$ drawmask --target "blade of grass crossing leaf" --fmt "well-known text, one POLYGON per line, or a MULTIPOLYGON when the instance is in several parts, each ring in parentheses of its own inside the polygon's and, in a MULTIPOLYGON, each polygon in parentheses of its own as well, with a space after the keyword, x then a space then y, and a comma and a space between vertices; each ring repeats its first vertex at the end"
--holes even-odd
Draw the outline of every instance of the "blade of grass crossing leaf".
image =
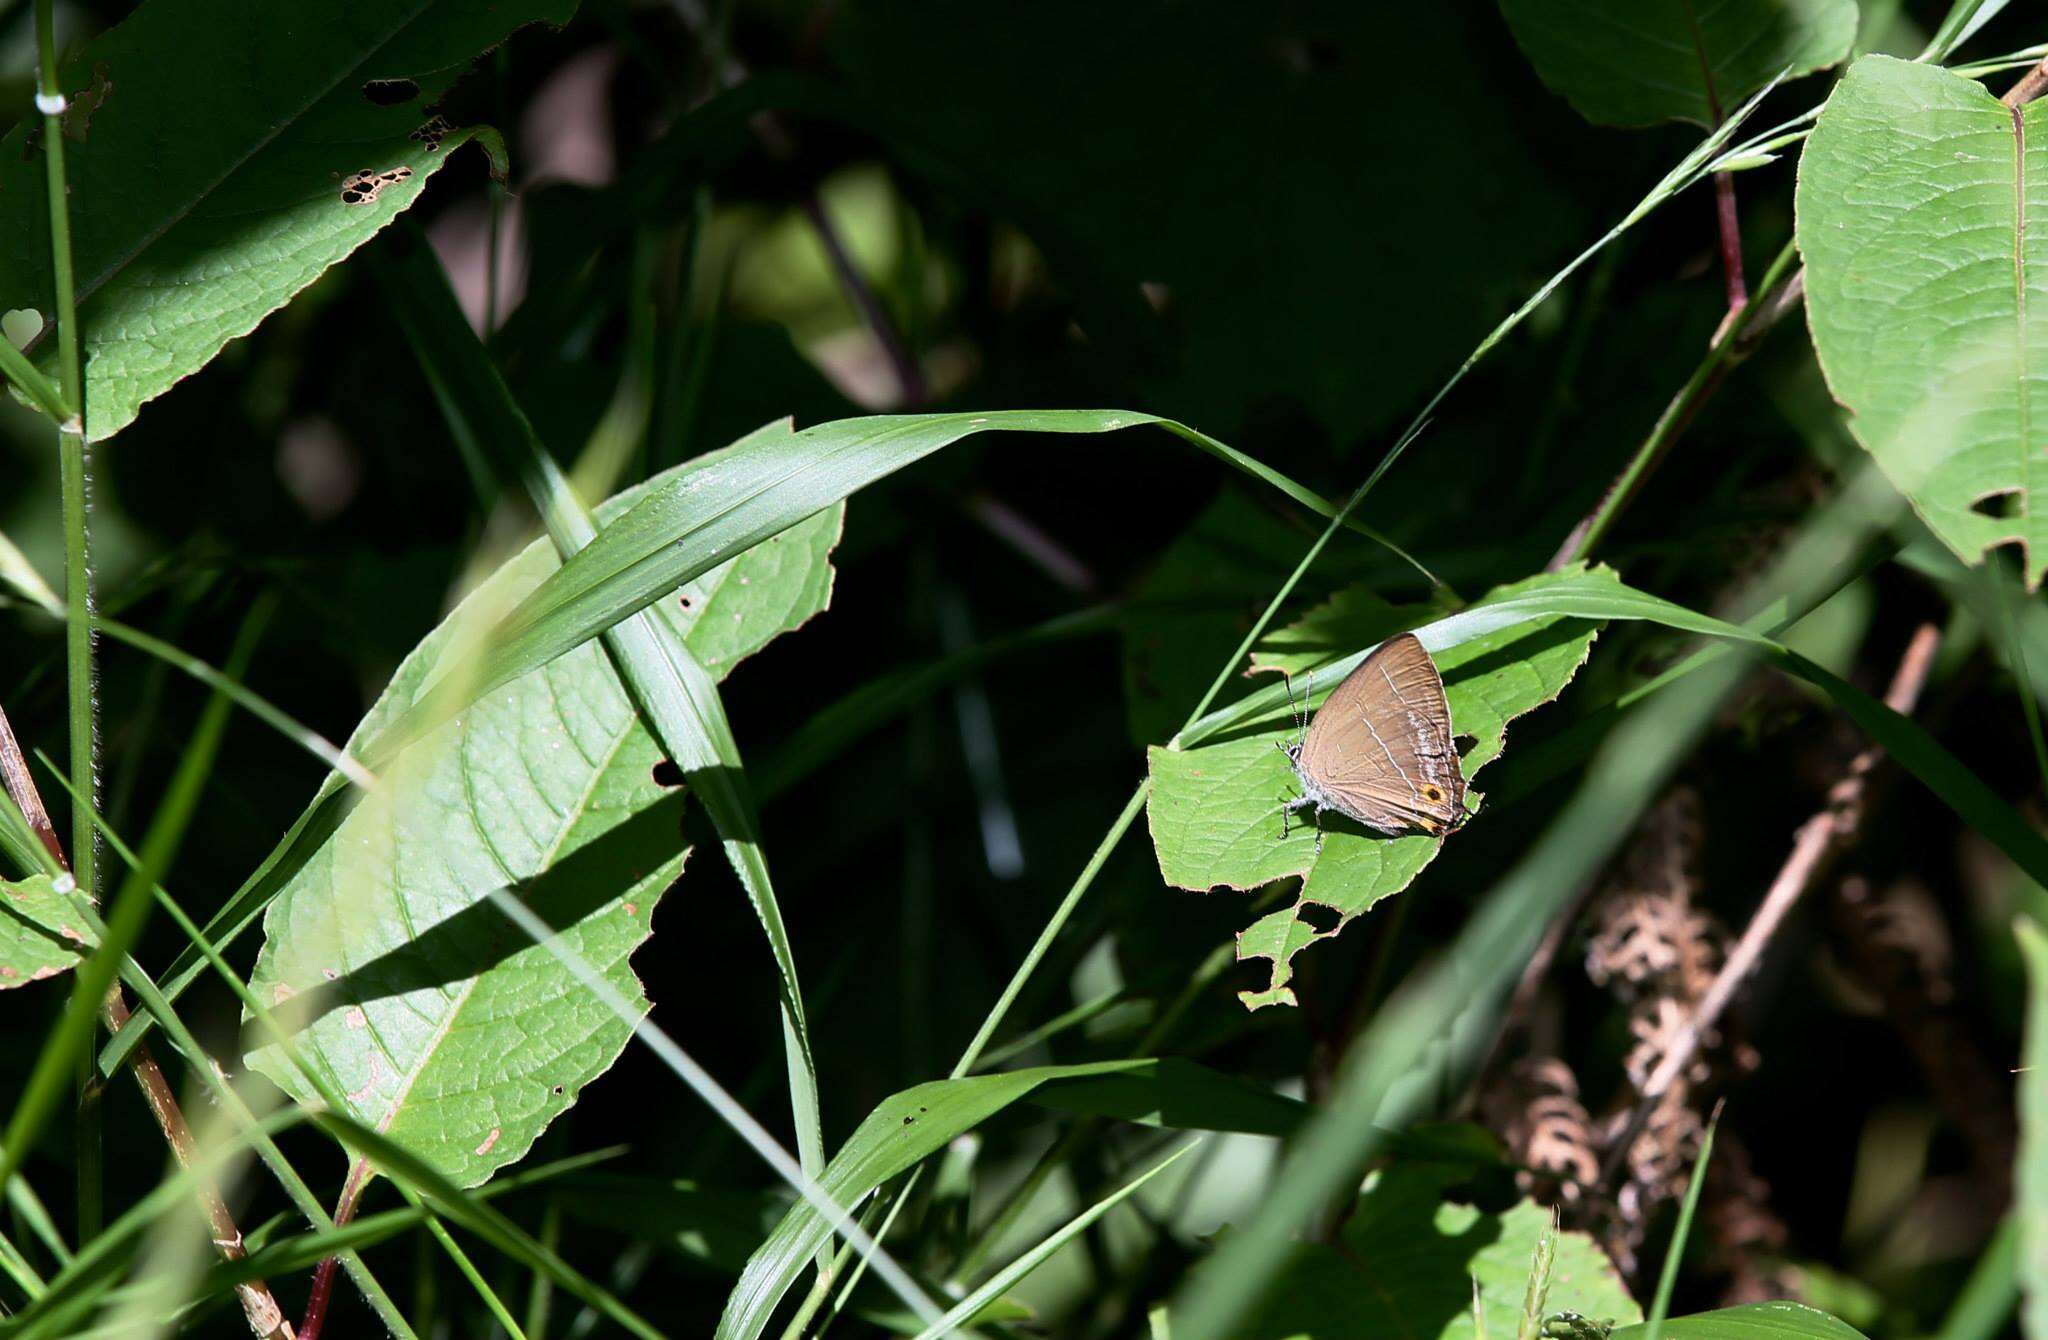
MULTIPOLYGON (((922 1320, 937 1320, 941 1312, 902 1268, 853 1219, 816 1180, 809 1177, 742 1106, 657 1025, 643 1016, 634 1021, 635 1032, 652 1050, 767 1161, 839 1235, 852 1243, 879 1275, 922 1320)), ((566 965, 600 998, 608 998, 617 1010, 629 1013, 627 1005, 614 989, 525 906, 501 892, 492 891, 492 901, 507 918, 566 965)))
MULTIPOLYGON (((154 1018, 191 1070, 235 1123, 238 1132, 250 1132, 257 1154, 301 1213, 319 1230, 333 1230, 334 1222, 316 1195, 287 1160, 259 1119, 212 1061, 147 973, 130 958, 121 965, 122 980, 134 991, 144 1011, 154 1018)), ((399 1309, 356 1252, 340 1253, 342 1264, 386 1327, 396 1336, 409 1337, 414 1334, 399 1309)), ((239 988, 245 1005, 254 1000, 238 977, 153 877, 139 885, 171 914, 181 928, 207 946, 206 964, 213 966, 239 988)), ((140 868, 137 856, 105 823, 104 818, 88 805, 86 809, 97 831, 131 868, 140 868)), ((77 897, 73 908, 100 934, 102 955, 109 935, 93 909, 77 897)), ((59 774, 56 780, 69 791, 69 783, 59 774)))
MULTIPOLYGON (((651 615, 639 614, 605 631, 606 650, 664 751, 683 770, 713 818, 728 856, 765 930, 780 978, 782 1019, 800 1160, 807 1175, 815 1176, 825 1163, 816 1080, 795 960, 757 836, 758 824, 744 790, 742 763, 715 685, 687 647, 651 615)), ((594 521, 536 437, 530 423, 463 319, 438 260, 416 237, 399 254, 385 289, 413 340, 415 350, 457 430, 477 442, 486 460, 522 483, 565 563, 598 534, 594 521)))
POLYGON ((1644 1340, 1660 1340, 1697 1208, 1707 1174, 1718 1121, 1718 1112, 1707 1125, 1684 1200, 1681 1205, 1660 1273, 1657 1289, 1644 1324, 1644 1340))
MULTIPOLYGON (((230 988, 269 1039, 306 1078, 330 1109, 347 1110, 335 1076, 322 1064, 316 1067, 240 975, 224 959, 161 884, 151 882, 151 892, 230 988)), ((511 1311, 431 1212, 422 1216, 427 1230, 500 1323, 511 1323, 511 1311)), ((598 1287, 579 1276, 564 1285, 631 1330, 637 1323, 598 1287)), ((94 813, 97 829, 113 850, 137 873, 143 869, 134 852, 94 813)), ((422 1208, 415 1181, 394 1178, 401 1194, 417 1208, 422 1208)), ((555 1259, 548 1266, 563 1275, 575 1276, 573 1269, 555 1259)), ((338 1232, 331 1219, 322 1218, 317 1227, 328 1233, 338 1232)), ((345 1263, 356 1255, 352 1249, 338 1254, 345 1263)), ((146 1007, 152 1003, 153 989, 143 994, 146 1007)), ((508 1333, 519 1336, 517 1324, 507 1324, 508 1333)), ((435 1185, 452 1186, 441 1178, 435 1185)))
MULTIPOLYGON (((322 786, 313 801, 239 889, 205 923, 204 943, 218 951, 226 948, 260 916, 277 893, 332 835, 355 803, 356 790, 337 776, 331 776, 322 786)), ((131 1049, 156 1025, 152 1013, 139 1012, 100 1050, 99 1065, 103 1076, 115 1073, 131 1049)), ((209 968, 204 956, 196 945, 180 952, 164 975, 163 992, 166 1000, 175 1000, 209 968)))
POLYGON ((2027 1001, 2022 1060, 2017 1079, 2021 1143, 2015 1169, 2015 1212, 2017 1224, 2017 1274, 2021 1297, 2022 1331, 2031 1336, 2048 1335, 2048 937, 2036 923, 2024 917, 2015 920, 2014 933, 2026 967, 2027 1001))
POLYGON ((1107 1197, 1095 1203, 1010 1263, 954 1306, 940 1321, 920 1332, 916 1340, 934 1340, 972 1322, 975 1316, 1037 1269, 1083 1231, 1201 1143, 1195 1139, 1180 1146, 1107 1197))

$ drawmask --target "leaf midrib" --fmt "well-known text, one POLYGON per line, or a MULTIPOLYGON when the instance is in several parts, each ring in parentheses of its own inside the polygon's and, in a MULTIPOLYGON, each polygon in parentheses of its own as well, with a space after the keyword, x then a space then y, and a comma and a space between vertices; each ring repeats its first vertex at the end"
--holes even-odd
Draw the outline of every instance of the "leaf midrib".
MULTIPOLYGON (((486 972, 479 972, 469 977, 451 1000, 443 1018, 406 1072, 377 1126, 378 1131, 387 1131, 402 1109, 409 1094, 447 1036, 486 972)), ((593 766, 577 801, 563 809, 563 821, 537 867, 537 873, 551 868, 579 817, 586 812, 599 781, 606 774, 637 723, 637 714, 629 713, 600 760, 593 766)), ((487 832, 483 832, 484 844, 507 882, 517 881, 487 832)), ((379 1040, 380 1049, 396 1063, 395 1054, 379 1040)), ((408 910, 401 913, 410 919, 408 910)))

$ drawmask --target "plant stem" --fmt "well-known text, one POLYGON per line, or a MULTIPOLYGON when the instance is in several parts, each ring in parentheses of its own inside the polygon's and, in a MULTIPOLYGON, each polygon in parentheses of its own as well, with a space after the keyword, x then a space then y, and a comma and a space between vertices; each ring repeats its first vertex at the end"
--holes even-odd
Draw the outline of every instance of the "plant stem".
MULTIPOLYGON (((337 1258, 330 1256, 321 1261, 314 1274, 306 1310, 299 1328, 299 1340, 318 1340, 331 1302, 333 1282, 338 1262, 337 1258)), ((337 1227, 347 1224, 353 1217, 370 1171, 366 1160, 358 1158, 352 1164, 332 1216, 332 1222, 337 1227)))
POLYGON ((1789 308, 1775 299, 1780 281, 1790 272, 1797 253, 1789 241, 1767 272, 1759 291, 1773 296, 1761 300, 1756 309, 1724 321, 1705 355, 1660 415, 1652 429, 1591 512, 1575 526, 1546 568, 1554 572, 1585 558, 1606 535, 1623 509, 1634 499, 1647 477, 1660 463, 1734 367, 1789 308))
MULTIPOLYGON (((149 1108, 180 1166, 195 1166, 195 1149, 190 1127, 163 1072, 145 1043, 136 1047, 131 1066, 149 1108)), ((25 764, 4 712, 0 712, 0 782, 60 865, 65 865, 65 855, 50 824, 41 797, 25 764)), ((292 1331, 264 1280, 251 1278, 234 1286, 247 1319, 258 1340, 292 1340, 292 1331)), ((209 1180, 200 1181, 199 1196, 215 1246, 224 1260, 238 1260, 245 1255, 242 1236, 217 1187, 209 1180)), ((118 985, 110 988, 101 1011, 109 1033, 117 1031, 127 1022, 128 1008, 118 985)), ((87 1069, 97 1091, 99 1079, 87 1069)))
POLYGON ((1739 313, 1748 303, 1736 193, 1733 173, 1721 172, 1713 175, 1717 223, 1726 284, 1728 309, 1731 314, 1739 313))
MULTIPOLYGON (((66 563, 67 641, 70 770, 73 783, 85 797, 95 795, 96 761, 90 585, 86 512, 85 404, 81 373, 64 153, 63 114, 66 104, 59 85, 53 20, 54 0, 35 0, 35 18, 38 53, 37 107, 41 111, 59 359, 59 387, 72 414, 59 425, 58 440, 66 563)), ((78 1216, 81 1239, 96 1235, 101 1223, 100 1118, 90 1046, 81 1053, 78 1072, 78 1216)), ((88 898, 95 896, 95 835, 86 805, 73 806, 72 841, 73 875, 88 898)))
MULTIPOLYGON (((1854 839, 1862 824, 1869 778, 1884 755, 1874 743, 1857 754, 1841 779, 1831 787, 1823 808, 1797 829, 1793 847, 1752 918, 1696 1008, 1640 1090, 1636 1104, 1608 1150, 1601 1181, 1610 1181, 1626 1160, 1627 1153, 1658 1103, 1690 1064, 1701 1043, 1759 961, 1766 947, 1800 897, 1817 881, 1825 866, 1854 839)), ((1895 669, 1885 703, 1903 716, 1912 713, 1940 642, 1939 628, 1927 623, 1917 630, 1895 669)))

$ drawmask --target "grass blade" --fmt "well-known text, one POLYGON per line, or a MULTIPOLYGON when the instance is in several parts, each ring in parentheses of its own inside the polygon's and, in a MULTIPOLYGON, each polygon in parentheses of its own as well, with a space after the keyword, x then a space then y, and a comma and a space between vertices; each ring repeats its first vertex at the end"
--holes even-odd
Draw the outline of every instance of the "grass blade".
POLYGON ((1201 1143, 1188 1141, 1114 1192, 1073 1218, 986 1281, 947 1312, 943 1319, 918 1334, 917 1340, 934 1340, 972 1322, 975 1316, 1043 1264, 1087 1228, 1201 1143))

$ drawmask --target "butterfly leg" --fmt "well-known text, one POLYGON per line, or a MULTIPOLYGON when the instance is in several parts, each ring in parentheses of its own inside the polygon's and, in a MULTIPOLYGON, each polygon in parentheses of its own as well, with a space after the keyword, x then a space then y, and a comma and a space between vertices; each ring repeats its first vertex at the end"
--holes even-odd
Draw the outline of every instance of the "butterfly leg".
POLYGON ((1324 833, 1321 818, 1323 807, 1318 805, 1314 811, 1316 832, 1314 855, 1319 858, 1323 849, 1324 833))

